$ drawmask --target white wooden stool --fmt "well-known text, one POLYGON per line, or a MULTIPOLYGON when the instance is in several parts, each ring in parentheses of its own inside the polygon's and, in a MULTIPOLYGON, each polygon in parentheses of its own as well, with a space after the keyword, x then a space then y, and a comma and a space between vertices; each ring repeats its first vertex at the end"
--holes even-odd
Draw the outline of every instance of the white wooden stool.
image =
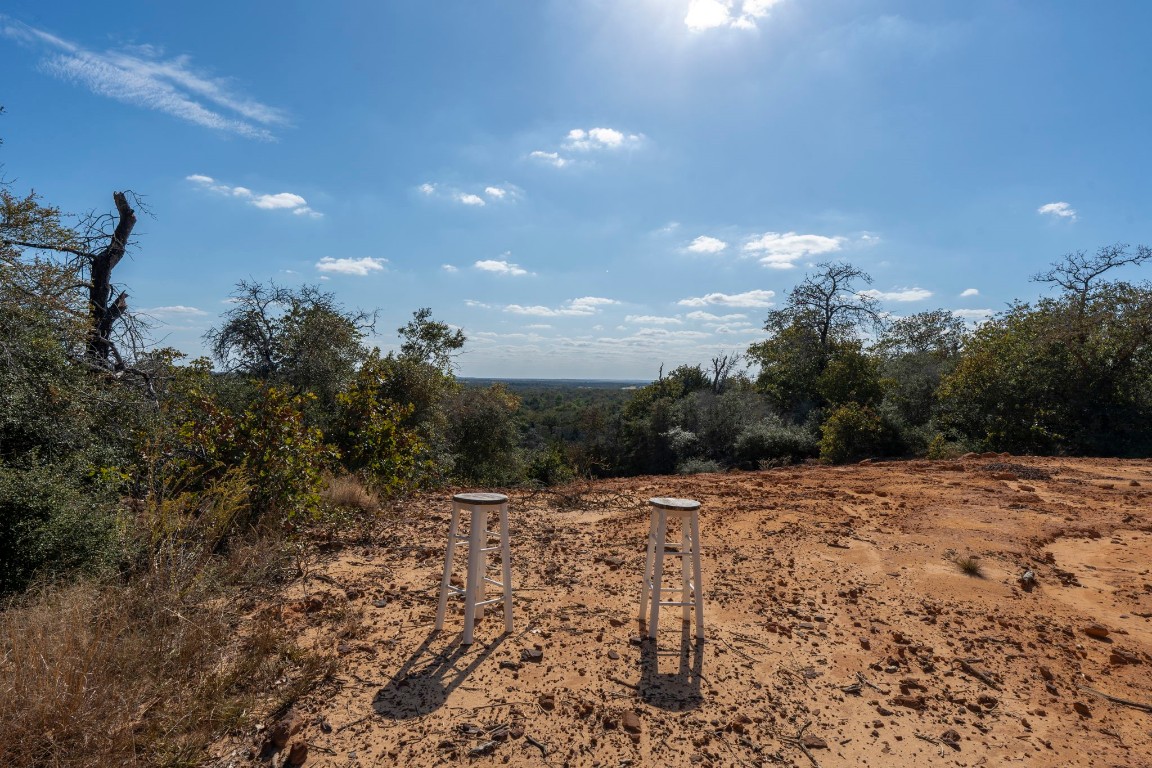
POLYGON ((640 621, 647 619, 649 638, 656 639, 660 607, 682 607, 682 620, 688 623, 690 609, 695 608, 696 639, 704 640, 699 520, 698 511, 701 505, 696 500, 675 498, 651 498, 650 526, 639 614, 640 621), (664 557, 676 557, 680 559, 681 583, 678 587, 663 587, 664 557), (669 519, 678 520, 680 527, 680 547, 666 546, 669 519), (665 592, 679 592, 679 600, 664 600, 665 592))
POLYGON ((484 606, 503 601, 506 633, 513 632, 513 619, 508 510, 508 498, 502 494, 490 493, 461 493, 453 496, 453 504, 435 627, 437 631, 443 628, 449 594, 463 595, 465 599, 465 613, 462 644, 472 644, 475 620, 483 615, 484 606), (456 547, 461 544, 468 545, 467 570, 464 588, 459 588, 451 584, 452 571, 456 547), (502 569, 502 582, 487 577, 487 553, 500 550, 502 569), (499 534, 488 531, 488 513, 494 507, 498 508, 500 528, 499 534), (460 533, 460 519, 462 510, 470 513, 469 529, 467 533, 460 533), (486 599, 486 585, 499 587, 502 593, 500 597, 486 599), (488 546, 488 542, 494 536, 500 542, 495 546, 488 546))

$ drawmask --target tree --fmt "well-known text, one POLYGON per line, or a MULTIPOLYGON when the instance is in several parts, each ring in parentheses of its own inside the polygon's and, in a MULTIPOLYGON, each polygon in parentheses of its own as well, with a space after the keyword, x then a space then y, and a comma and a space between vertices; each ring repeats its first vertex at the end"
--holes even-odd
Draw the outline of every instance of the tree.
POLYGON ((205 336, 217 361, 228 370, 279 386, 286 386, 296 393, 311 393, 316 396, 322 413, 330 413, 335 407, 336 397, 348 384, 367 353, 361 342, 374 327, 375 313, 345 309, 334 296, 313 286, 290 288, 241 280, 233 292, 234 306, 224 316, 224 324, 208 331, 205 336))
POLYGON ((1038 278, 1064 288, 1060 296, 1014 305, 978 330, 955 370, 941 384, 942 425, 996 450, 1084 453, 1098 455, 1145 455, 1152 446, 1152 283, 1135 284, 1099 279, 1105 272, 1120 266, 1138 264, 1152 256, 1143 245, 1130 257, 1125 246, 1112 246, 1099 250, 1094 258, 1071 253, 1038 278))
POLYGON ((397 330, 402 339, 400 354, 404 359, 427 363, 450 375, 454 367, 453 358, 458 355, 466 342, 466 337, 460 329, 452 330, 447 324, 431 319, 431 308, 421 308, 413 313, 413 319, 397 330))
POLYGON ((863 328, 878 328, 882 326, 877 299, 856 289, 857 282, 871 283, 870 276, 849 264, 825 262, 817 265, 818 271, 805 277, 803 281, 789 292, 785 307, 769 311, 765 326, 770 338, 748 347, 748 357, 761 366, 757 384, 778 408, 802 420, 812 411, 826 405, 817 382, 836 354, 858 350, 858 338, 863 328))
POLYGON ((76 270, 79 279, 73 284, 59 287, 60 293, 52 297, 70 311, 75 311, 79 302, 75 292, 84 292, 87 317, 86 358, 94 365, 119 372, 132 369, 119 346, 117 322, 128 318, 127 291, 117 289, 112 280, 112 273, 129 249, 133 230, 137 221, 135 211, 128 203, 129 192, 113 192, 116 214, 91 215, 81 222, 82 232, 62 224, 59 209, 40 205, 34 193, 21 199, 0 187, 0 245, 5 253, 6 263, 16 264, 22 249, 63 257, 63 268, 76 270))

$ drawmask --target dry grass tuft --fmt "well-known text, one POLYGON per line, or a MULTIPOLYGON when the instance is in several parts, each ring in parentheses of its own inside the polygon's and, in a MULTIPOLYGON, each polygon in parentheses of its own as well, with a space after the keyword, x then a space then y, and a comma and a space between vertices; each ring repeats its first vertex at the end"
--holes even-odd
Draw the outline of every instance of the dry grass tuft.
POLYGON ((954 564, 965 574, 976 578, 983 578, 982 568, 979 559, 970 555, 962 557, 958 556, 953 559, 954 564))
POLYGON ((380 510, 381 506, 376 496, 368 490, 359 478, 354 475, 343 475, 329 478, 326 486, 322 492, 322 500, 327 507, 365 513, 367 515, 374 515, 380 510))
POLYGON ((330 671, 327 662, 297 648, 273 611, 257 612, 258 618, 246 620, 242 612, 255 607, 250 585, 241 584, 231 565, 254 565, 256 573, 267 572, 269 555, 252 546, 245 555, 214 559, 191 568, 161 566, 125 585, 88 582, 43 588, 5 606, 0 618, 0 766, 190 765, 202 763, 204 746, 223 731, 240 725, 259 700, 261 710, 267 706, 269 691, 276 693, 273 707, 287 704, 330 671))

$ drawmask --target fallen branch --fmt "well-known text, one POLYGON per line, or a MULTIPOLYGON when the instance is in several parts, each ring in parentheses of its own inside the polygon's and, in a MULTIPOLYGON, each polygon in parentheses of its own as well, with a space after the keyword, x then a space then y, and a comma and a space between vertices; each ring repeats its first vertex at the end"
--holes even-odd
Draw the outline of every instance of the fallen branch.
POLYGON ((917 732, 914 732, 914 736, 919 739, 926 741, 935 745, 938 746, 940 758, 945 756, 944 744, 940 739, 917 732))
POLYGON ((530 735, 525 734, 525 741, 530 744, 540 749, 543 757, 547 757, 549 750, 546 744, 539 741, 530 735))
POLYGON ((815 768, 820 768, 819 764, 815 757, 803 742, 803 735, 805 730, 811 725, 811 721, 804 724, 797 732, 794 736, 789 736, 781 737, 782 742, 798 748, 807 756, 815 768))
POLYGON ((1079 688, 1114 703, 1140 710, 1146 712, 1152 713, 1152 705, 1142 703, 1114 696, 1080 684, 1079 688))
POLYGON ((959 666, 963 671, 996 691, 1000 691, 1000 686, 996 681, 986 674, 973 667, 970 663, 963 659, 958 659, 959 666))

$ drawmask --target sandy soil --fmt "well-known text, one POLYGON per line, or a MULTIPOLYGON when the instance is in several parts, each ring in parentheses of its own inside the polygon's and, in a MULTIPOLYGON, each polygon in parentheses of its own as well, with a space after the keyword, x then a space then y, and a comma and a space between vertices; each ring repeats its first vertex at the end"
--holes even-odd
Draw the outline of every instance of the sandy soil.
POLYGON ((453 601, 444 632, 432 632, 449 512, 448 493, 411 502, 401 523, 371 546, 347 546, 320 556, 308 578, 291 585, 277 610, 305 643, 339 658, 339 674, 262 731, 235 734, 214 746, 215 765, 282 764, 303 759, 310 766, 440 765, 661 766, 715 765, 924 766, 1152 766, 1152 461, 1042 459, 988 455, 951 461, 876 462, 846 467, 803 466, 748 473, 622 479, 538 494, 511 491, 516 631, 505 636, 499 610, 490 609, 470 647, 461 646, 462 602, 453 601), (647 498, 674 495, 701 501, 706 642, 697 645, 674 609, 662 616, 657 644, 641 642, 637 614, 648 519, 647 498), (967 574, 957 562, 974 557, 980 575, 967 574), (1020 581, 1030 569, 1035 585, 1020 581))

